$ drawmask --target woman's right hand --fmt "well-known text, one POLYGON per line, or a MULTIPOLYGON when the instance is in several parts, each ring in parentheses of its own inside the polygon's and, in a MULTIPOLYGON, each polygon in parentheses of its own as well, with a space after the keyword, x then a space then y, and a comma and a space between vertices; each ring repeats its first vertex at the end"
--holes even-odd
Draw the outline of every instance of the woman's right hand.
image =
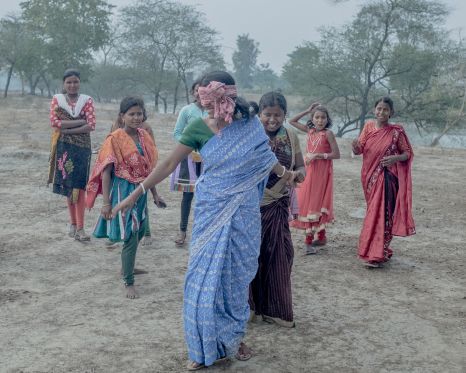
POLYGON ((306 155, 304 157, 304 161, 306 166, 307 166, 317 157, 317 153, 306 153, 306 155))

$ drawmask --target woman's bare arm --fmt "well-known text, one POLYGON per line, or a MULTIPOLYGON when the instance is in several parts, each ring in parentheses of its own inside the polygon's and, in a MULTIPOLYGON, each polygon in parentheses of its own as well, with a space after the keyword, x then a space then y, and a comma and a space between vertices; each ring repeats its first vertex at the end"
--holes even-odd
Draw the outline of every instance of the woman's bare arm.
POLYGON ((61 120, 61 129, 70 129, 82 126, 88 123, 86 121, 85 119, 78 119, 76 120, 61 120))
POLYGON ((70 135, 71 134, 75 134, 90 133, 92 130, 91 126, 88 124, 86 123, 82 125, 81 126, 68 129, 63 129, 63 126, 62 128, 60 132, 62 133, 60 134, 66 134, 70 135))
POLYGON ((131 194, 116 206, 113 208, 112 215, 114 216, 121 210, 125 210, 132 207, 144 190, 149 190, 158 184, 171 174, 180 162, 190 154, 193 150, 191 147, 178 143, 175 148, 165 160, 159 163, 156 167, 142 183, 141 182, 142 187, 140 186, 134 190, 131 194))

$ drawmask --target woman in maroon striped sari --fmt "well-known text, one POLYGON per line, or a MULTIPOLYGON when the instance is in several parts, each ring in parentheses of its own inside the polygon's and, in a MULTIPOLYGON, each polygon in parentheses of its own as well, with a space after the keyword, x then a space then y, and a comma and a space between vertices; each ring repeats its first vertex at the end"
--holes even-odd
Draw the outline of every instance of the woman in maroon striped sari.
MULTIPOLYGON (((289 225, 289 193, 288 186, 285 181, 272 172, 269 177, 261 204, 262 239, 260 251, 258 272, 250 287, 250 304, 252 318, 256 315, 262 315, 263 320, 286 327, 294 327, 292 304, 291 283, 291 272, 294 254, 289 225)), ((278 160, 283 167, 283 174, 287 169, 294 173, 294 183, 303 182, 305 175, 304 161, 296 134, 291 130, 286 129, 283 125, 287 109, 286 98, 278 92, 269 92, 262 96, 259 105, 259 117, 270 140, 270 145, 278 160)))

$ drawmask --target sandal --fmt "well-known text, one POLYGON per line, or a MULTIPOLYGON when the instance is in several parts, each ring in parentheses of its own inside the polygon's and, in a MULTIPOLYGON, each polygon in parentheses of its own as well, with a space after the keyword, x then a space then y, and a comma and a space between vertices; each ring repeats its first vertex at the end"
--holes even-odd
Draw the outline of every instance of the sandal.
POLYGON ((268 322, 266 323, 276 324, 276 325, 288 328, 293 328, 296 326, 294 321, 288 321, 278 318, 265 315, 262 315, 263 321, 268 322))
POLYGON ((70 224, 69 229, 68 236, 72 238, 74 238, 76 233, 76 225, 74 224, 70 224))
POLYGON ((90 236, 86 234, 83 228, 77 230, 74 236, 74 239, 81 242, 85 242, 90 241, 90 236))
POLYGON ((314 246, 325 246, 327 243, 327 239, 325 238, 321 240, 314 240, 312 244, 314 246))
POLYGON ((187 370, 190 371, 196 371, 205 368, 205 365, 203 364, 198 363, 194 361, 190 361, 187 366, 187 370))
POLYGON ((186 238, 186 232, 180 231, 177 237, 174 242, 178 246, 183 246, 185 244, 186 238))
POLYGON ((252 356, 252 350, 248 347, 247 347, 245 343, 241 342, 239 346, 238 352, 237 352, 235 356, 237 360, 244 361, 245 361, 249 360, 252 356))
POLYGON ((369 262, 365 262, 364 265, 369 268, 380 268, 384 265, 380 262, 372 261, 367 261, 369 262))
POLYGON ((317 247, 307 244, 305 246, 305 255, 313 255, 318 253, 318 251, 317 247))

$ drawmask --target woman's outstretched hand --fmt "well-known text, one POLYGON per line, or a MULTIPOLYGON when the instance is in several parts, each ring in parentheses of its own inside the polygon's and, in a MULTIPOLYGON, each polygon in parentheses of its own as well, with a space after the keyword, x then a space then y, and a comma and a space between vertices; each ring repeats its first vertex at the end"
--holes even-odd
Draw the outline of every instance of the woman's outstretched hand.
POLYGON ((116 216, 120 211, 124 212, 132 208, 135 203, 136 202, 132 196, 133 195, 129 195, 129 196, 115 206, 112 210, 112 218, 116 216))

